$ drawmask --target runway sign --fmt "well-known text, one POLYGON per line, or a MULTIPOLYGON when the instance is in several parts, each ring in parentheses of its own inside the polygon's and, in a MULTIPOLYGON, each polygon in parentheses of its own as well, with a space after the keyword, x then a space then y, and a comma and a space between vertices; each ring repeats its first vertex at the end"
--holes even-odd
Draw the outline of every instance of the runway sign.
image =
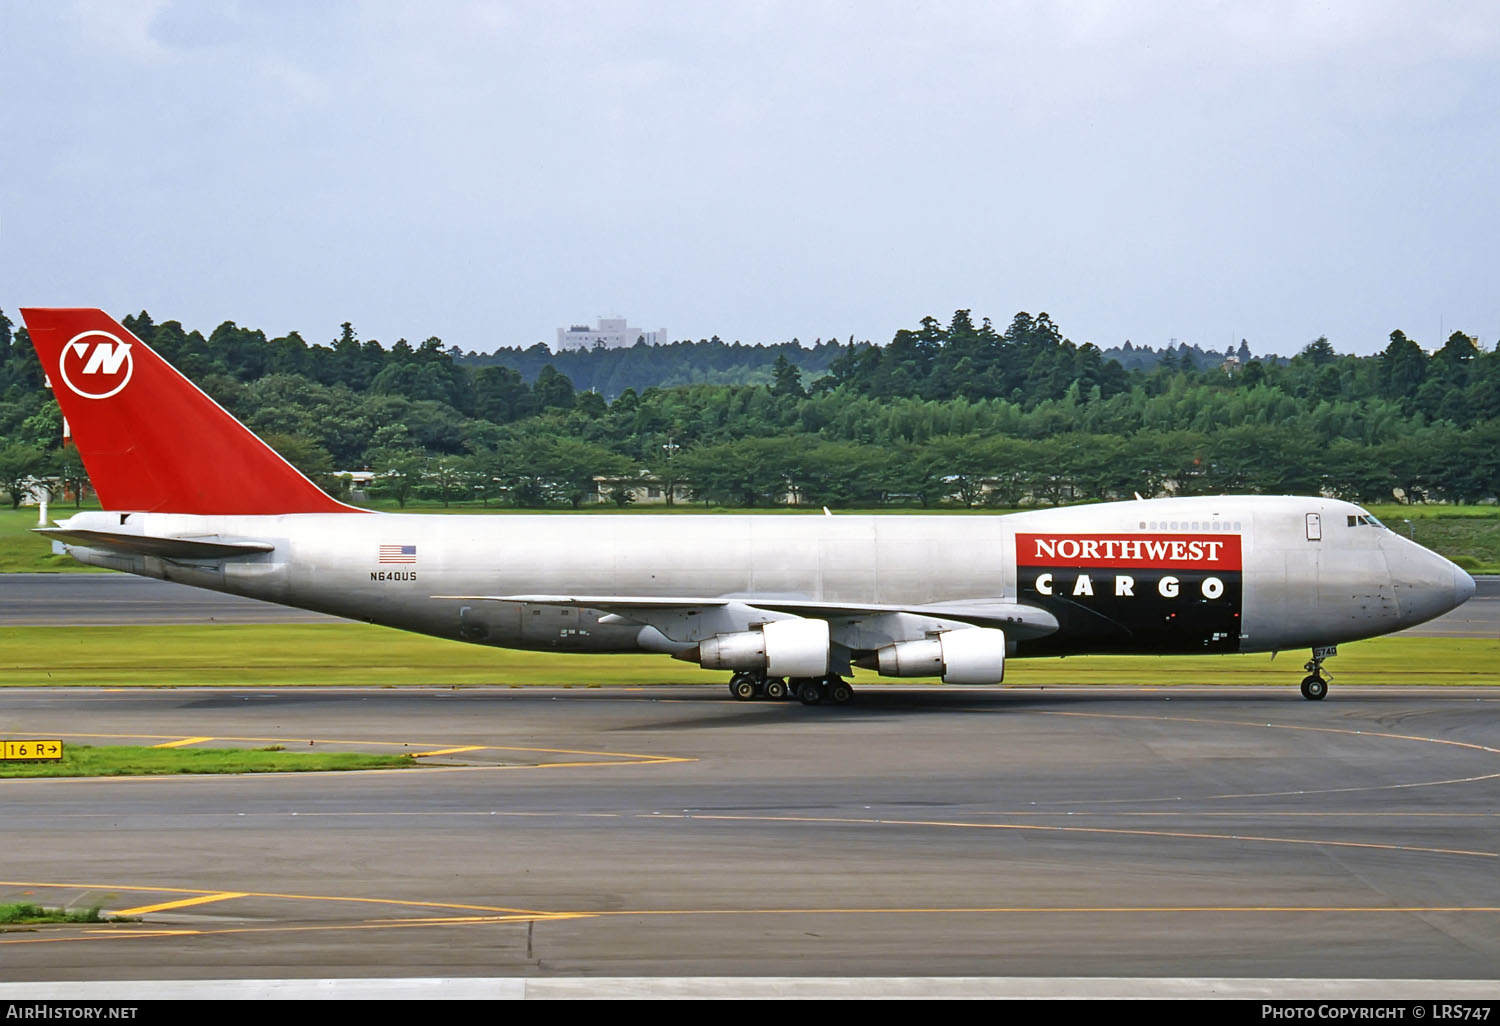
POLYGON ((63 742, 59 740, 0 740, 0 761, 61 760, 63 756, 63 742))

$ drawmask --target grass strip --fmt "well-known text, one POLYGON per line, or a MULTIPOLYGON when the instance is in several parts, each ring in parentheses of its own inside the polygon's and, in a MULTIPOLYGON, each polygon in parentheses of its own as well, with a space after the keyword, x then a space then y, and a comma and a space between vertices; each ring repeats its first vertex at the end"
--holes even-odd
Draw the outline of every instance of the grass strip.
POLYGON ((576 655, 512 651, 455 642, 359 623, 268 625, 173 625, 50 627, 25 626, 0 628, 0 686, 35 685, 254 686, 291 685, 558 685, 715 683, 728 676, 658 655, 576 655))
POLYGON ((53 762, 0 762, 0 778, 23 777, 75 777, 308 772, 412 767, 418 765, 410 755, 385 755, 344 752, 330 753, 309 753, 285 751, 276 746, 261 749, 201 748, 160 749, 135 746, 95 746, 67 743, 61 760, 53 762))
POLYGON ((45 907, 29 903, 0 903, 0 925, 34 925, 60 923, 98 923, 128 921, 122 918, 103 915, 99 906, 75 910, 45 907))
MULTIPOLYGON (((108 572, 97 568, 85 566, 69 556, 51 553, 51 540, 31 532, 38 524, 38 512, 35 507, 22 507, 18 511, 0 507, 0 573, 19 572, 108 572)), ((50 519, 63 519, 73 514, 73 508, 53 506, 50 511, 50 519)))
MULTIPOLYGON (((595 687, 725 683, 729 675, 654 654, 605 655, 529 652, 470 645, 355 622, 276 625, 175 625, 56 627, 19 626, 0 629, 0 686, 462 686, 466 685, 595 687)), ((1169 685, 1291 685, 1300 680, 1307 653, 1299 649, 1273 659, 1267 654, 1191 656, 1088 656, 1011 661, 1006 682, 1020 686, 1094 684, 1169 685)), ((1344 645, 1328 666, 1337 684, 1468 684, 1500 686, 1500 639, 1393 636, 1344 645)), ((860 671, 855 683, 873 683, 882 678, 860 671)))

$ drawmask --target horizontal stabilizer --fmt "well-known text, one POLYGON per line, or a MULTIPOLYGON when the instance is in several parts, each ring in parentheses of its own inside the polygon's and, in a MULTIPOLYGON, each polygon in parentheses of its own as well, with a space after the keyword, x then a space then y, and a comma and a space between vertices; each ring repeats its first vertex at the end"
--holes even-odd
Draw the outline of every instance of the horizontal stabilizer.
POLYGON ((269 542, 224 540, 215 535, 190 538, 148 536, 143 534, 60 528, 35 528, 33 532, 70 544, 130 554, 181 560, 223 559, 250 556, 274 550, 275 546, 269 542))

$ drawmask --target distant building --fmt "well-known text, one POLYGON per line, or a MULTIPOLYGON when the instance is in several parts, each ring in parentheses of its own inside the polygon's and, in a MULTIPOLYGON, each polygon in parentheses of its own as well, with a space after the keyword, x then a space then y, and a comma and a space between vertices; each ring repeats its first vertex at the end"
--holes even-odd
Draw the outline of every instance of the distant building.
POLYGON ((349 497, 354 501, 359 502, 367 501, 369 497, 368 490, 378 476, 374 471, 366 469, 350 471, 336 471, 332 476, 336 478, 348 478, 349 497))
POLYGON ((667 487, 658 477, 644 473, 632 477, 594 476, 595 494, 584 501, 602 504, 617 502, 617 493, 623 492, 629 496, 627 503, 641 505, 663 505, 688 504, 693 500, 690 486, 684 482, 674 483, 669 497, 667 487))
POLYGON ((633 346, 639 340, 643 339, 647 345, 668 344, 669 340, 665 328, 649 331, 628 326, 625 317, 606 318, 600 317, 594 329, 582 324, 557 329, 556 351, 570 349, 592 349, 596 347, 617 348, 633 346))

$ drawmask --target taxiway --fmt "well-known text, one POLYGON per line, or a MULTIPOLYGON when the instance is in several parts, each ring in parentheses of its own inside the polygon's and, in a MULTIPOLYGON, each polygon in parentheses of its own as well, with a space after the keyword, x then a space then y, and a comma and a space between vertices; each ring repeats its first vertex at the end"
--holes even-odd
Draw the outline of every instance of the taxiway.
POLYGON ((1285 689, 863 689, 857 706, 840 709, 729 701, 720 688, 379 690, 0 690, 0 731, 90 742, 241 744, 427 752, 423 769, 355 774, 8 781, 0 789, 0 821, 7 824, 0 900, 106 907, 138 922, 0 933, 0 962, 12 980, 365 977, 812 976, 1494 978, 1500 946, 1500 690, 1342 687, 1329 702, 1307 703, 1285 689))

